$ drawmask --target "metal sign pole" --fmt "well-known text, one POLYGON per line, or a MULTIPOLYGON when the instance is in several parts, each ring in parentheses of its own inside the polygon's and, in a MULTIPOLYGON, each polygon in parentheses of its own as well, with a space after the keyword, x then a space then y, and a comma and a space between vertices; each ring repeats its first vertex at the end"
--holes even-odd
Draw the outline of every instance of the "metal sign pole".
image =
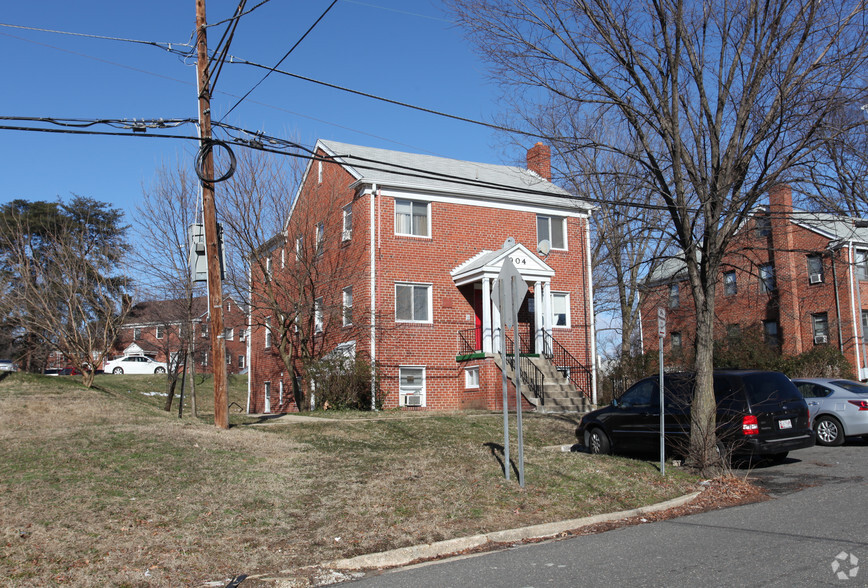
MULTIPOLYGON (((517 421, 517 438, 519 458, 519 484, 522 489, 525 485, 524 480, 523 439, 522 416, 521 372, 520 363, 520 342, 518 326, 518 308, 520 301, 513 300, 513 319, 514 339, 515 343, 514 350, 515 372, 516 403, 517 421)), ((512 277, 511 291, 515 291, 514 286, 515 276, 512 277)))
POLYGON ((663 349, 666 330, 666 313, 665 309, 661 307, 658 311, 659 363, 659 399, 660 421, 660 467, 661 475, 665 475, 665 426, 664 393, 664 362, 663 349))
POLYGON ((495 282, 498 287, 498 294, 501 320, 499 327, 501 330, 500 342, 501 340, 502 382, 503 412, 504 440, 504 463, 505 479, 510 481, 510 464, 509 441, 508 406, 508 380, 506 372, 506 336, 504 323, 503 319, 504 315, 504 305, 503 298, 504 294, 503 281, 498 278, 495 282))

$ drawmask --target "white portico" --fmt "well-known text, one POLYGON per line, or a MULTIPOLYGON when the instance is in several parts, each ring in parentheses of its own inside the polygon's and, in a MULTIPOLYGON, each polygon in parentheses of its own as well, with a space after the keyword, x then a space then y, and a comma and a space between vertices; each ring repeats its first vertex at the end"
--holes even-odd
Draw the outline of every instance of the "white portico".
POLYGON ((543 335, 551 333, 554 318, 550 282, 555 273, 553 269, 522 244, 509 242, 499 251, 482 251, 457 267, 450 272, 456 286, 460 287, 472 284, 481 286, 481 309, 476 310, 482 315, 477 320, 481 334, 478 340, 481 345, 481 352, 490 353, 500 349, 500 331, 501 319, 498 306, 491 301, 492 286, 500 273, 505 259, 510 258, 524 281, 533 286, 534 306, 533 304, 535 348, 541 351, 551 338, 543 335))

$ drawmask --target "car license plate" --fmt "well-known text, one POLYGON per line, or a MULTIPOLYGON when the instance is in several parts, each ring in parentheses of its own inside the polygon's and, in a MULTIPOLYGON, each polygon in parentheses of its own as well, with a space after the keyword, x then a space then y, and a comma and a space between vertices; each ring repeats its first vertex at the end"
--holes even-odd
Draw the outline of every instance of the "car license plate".
POLYGON ((781 419, 779 422, 779 429, 788 429, 792 428, 792 424, 791 419, 781 419))

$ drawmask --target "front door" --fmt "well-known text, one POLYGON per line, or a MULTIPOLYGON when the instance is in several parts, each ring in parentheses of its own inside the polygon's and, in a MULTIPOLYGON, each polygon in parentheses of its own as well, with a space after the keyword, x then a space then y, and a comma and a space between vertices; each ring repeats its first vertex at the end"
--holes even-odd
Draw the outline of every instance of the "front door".
POLYGON ((482 351, 482 341, 483 337, 482 328, 482 318, 483 308, 482 293, 481 289, 474 289, 474 295, 473 304, 475 319, 475 351, 482 351))

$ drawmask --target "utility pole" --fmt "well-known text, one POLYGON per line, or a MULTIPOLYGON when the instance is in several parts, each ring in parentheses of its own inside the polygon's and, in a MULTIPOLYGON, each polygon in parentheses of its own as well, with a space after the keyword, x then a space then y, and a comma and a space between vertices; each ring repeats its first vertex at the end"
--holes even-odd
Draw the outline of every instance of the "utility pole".
POLYGON ((201 164, 200 173, 203 205, 203 217, 206 247, 208 282, 208 306, 210 321, 210 331, 214 384, 214 413, 215 425, 219 428, 228 429, 228 405, 223 312, 222 283, 214 189, 214 164, 213 160, 210 97, 210 83, 208 67, 207 37, 205 0, 195 0, 196 10, 197 54, 197 78, 200 142, 200 155, 197 159, 197 166, 201 164))

